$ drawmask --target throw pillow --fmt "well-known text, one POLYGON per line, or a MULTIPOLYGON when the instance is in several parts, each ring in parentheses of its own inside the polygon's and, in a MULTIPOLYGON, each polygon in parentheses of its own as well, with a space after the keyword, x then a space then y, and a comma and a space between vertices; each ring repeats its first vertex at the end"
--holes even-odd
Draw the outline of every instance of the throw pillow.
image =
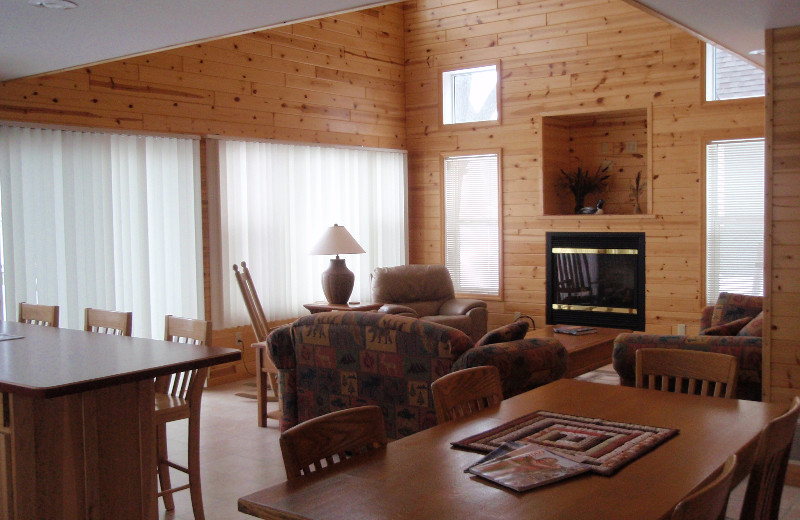
POLYGON ((761 312, 763 308, 763 297, 722 292, 719 296, 712 315, 711 322, 712 327, 725 324, 746 317, 753 318, 761 312))
POLYGON ((722 336, 736 336, 753 318, 749 317, 745 317, 721 325, 713 326, 701 331, 701 335, 722 336))
POLYGON ((476 342, 475 347, 479 346, 519 340, 523 339, 528 331, 529 325, 527 321, 521 318, 512 323, 491 331, 486 334, 476 342))
POLYGON ((740 336, 750 336, 763 337, 763 311, 762 311, 739 331, 737 335, 740 336))

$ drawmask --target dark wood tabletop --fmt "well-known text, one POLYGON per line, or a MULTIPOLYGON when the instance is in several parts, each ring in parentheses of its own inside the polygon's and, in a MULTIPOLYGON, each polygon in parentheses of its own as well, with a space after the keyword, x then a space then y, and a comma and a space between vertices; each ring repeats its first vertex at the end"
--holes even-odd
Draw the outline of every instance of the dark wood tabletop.
POLYGON ((0 322, 0 333, 23 336, 19 339, 0 340, 0 391, 42 398, 48 398, 141 380, 185 370, 239 360, 241 356, 240 351, 232 349, 171 343, 160 340, 107 335, 82 331, 9 322, 0 322))
POLYGON ((293 520, 300 518, 317 520, 390 519, 436 520, 446 518, 494 519, 499 518, 536 518, 542 520, 633 520, 666 518, 674 506, 687 494, 710 478, 732 452, 739 455, 735 480, 739 483, 751 469, 759 432, 769 421, 784 411, 787 405, 685 395, 563 379, 506 400, 472 416, 440 425, 389 443, 386 448, 361 455, 301 479, 277 484, 239 499, 239 511, 264 519, 293 520), (679 429, 679 434, 621 469, 611 477, 587 474, 519 494, 465 473, 464 468, 478 460, 482 454, 451 448, 450 443, 537 410, 543 410, 622 422, 679 429))

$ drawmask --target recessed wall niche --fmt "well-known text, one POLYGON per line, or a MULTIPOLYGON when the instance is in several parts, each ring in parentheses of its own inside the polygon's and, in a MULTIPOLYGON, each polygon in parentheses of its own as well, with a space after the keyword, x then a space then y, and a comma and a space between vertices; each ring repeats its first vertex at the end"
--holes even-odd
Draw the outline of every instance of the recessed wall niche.
POLYGON ((571 192, 561 186, 561 170, 574 171, 579 167, 594 174, 598 167, 611 163, 608 172, 610 178, 606 191, 589 194, 584 201, 585 206, 595 206, 600 198, 604 200, 604 214, 631 215, 636 214, 631 185, 635 184, 637 173, 641 172, 640 185, 644 186, 639 196, 639 207, 642 214, 650 214, 651 172, 651 137, 648 132, 652 112, 647 108, 572 113, 550 113, 542 115, 542 163, 543 171, 541 188, 543 215, 574 215, 575 200, 571 192))

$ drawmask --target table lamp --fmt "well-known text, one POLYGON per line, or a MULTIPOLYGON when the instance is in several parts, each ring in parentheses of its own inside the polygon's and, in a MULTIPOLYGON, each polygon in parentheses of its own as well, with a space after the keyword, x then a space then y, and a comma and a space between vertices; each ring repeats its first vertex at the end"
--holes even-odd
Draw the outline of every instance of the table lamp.
POLYGON ((336 259, 331 259, 329 268, 321 274, 323 290, 329 304, 347 304, 354 285, 354 273, 346 267, 345 260, 339 258, 339 254, 359 254, 366 253, 363 249, 344 227, 336 224, 328 228, 309 253, 313 255, 336 255, 336 259))

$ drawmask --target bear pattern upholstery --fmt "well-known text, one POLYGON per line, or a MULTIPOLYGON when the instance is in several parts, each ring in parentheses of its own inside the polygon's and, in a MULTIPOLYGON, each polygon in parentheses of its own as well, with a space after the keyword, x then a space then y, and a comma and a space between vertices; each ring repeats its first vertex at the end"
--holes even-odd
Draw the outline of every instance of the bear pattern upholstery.
POLYGON ((615 340, 613 354, 613 365, 620 377, 621 384, 628 386, 635 386, 635 351, 641 348, 674 348, 695 350, 733 355, 737 359, 739 370, 736 397, 753 400, 761 400, 762 370, 762 340, 761 333, 763 325, 762 297, 722 292, 715 305, 705 307, 702 312, 700 322, 701 330, 700 335, 692 336, 662 335, 636 333, 619 335, 615 340))
POLYGON ((418 319, 382 313, 331 312, 310 315, 274 330, 268 338, 270 354, 279 371, 282 409, 281 431, 312 418, 337 410, 371 404, 381 405, 388 437, 399 438, 436 425, 436 417, 430 386, 433 381, 452 371, 456 360, 460 368, 490 364, 498 366, 503 377, 520 379, 508 384, 509 394, 504 380, 504 395, 510 396, 562 377, 566 370, 566 350, 555 340, 543 338, 475 347, 469 337, 459 330, 418 319), (488 350, 482 355, 464 358, 466 352, 488 350))

